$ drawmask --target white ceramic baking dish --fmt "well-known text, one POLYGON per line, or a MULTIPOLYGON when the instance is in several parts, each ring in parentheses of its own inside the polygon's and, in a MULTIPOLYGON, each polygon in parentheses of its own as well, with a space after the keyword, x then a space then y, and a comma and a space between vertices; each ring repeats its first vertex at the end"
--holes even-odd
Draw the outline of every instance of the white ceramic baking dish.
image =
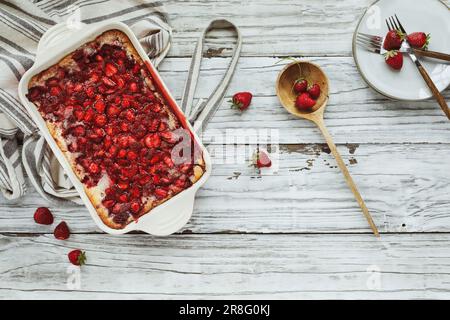
POLYGON ((210 156, 185 117, 135 36, 129 27, 119 22, 86 25, 82 25, 79 29, 71 29, 65 24, 58 24, 47 31, 40 40, 34 65, 24 75, 19 84, 19 97, 29 113, 35 122, 78 192, 92 217, 100 229, 109 234, 123 234, 131 231, 138 230, 154 235, 163 236, 171 234, 182 228, 189 220, 192 214, 196 191, 206 182, 211 172, 211 163, 210 156), (76 176, 67 160, 51 135, 42 117, 34 104, 29 101, 26 96, 28 92, 28 84, 32 77, 51 66, 57 63, 65 56, 108 30, 120 30, 126 34, 143 60, 147 65, 151 74, 159 84, 163 93, 171 106, 181 119, 186 122, 203 153, 206 171, 201 178, 189 188, 181 192, 144 215, 136 222, 132 222, 122 229, 112 229, 103 223, 86 194, 82 184, 76 176))

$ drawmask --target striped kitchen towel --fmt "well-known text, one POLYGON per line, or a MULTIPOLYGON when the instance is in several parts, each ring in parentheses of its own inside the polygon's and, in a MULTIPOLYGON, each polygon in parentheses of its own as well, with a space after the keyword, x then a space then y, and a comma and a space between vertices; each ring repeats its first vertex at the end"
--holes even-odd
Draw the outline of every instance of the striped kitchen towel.
POLYGON ((35 1, 29 0, 0 0, 0 189, 7 199, 17 199, 25 193, 26 187, 21 163, 36 190, 45 198, 57 202, 63 200, 77 201, 79 197, 45 141, 40 135, 34 123, 18 100, 17 87, 22 74, 32 66, 38 43, 41 37, 49 27, 61 22, 72 23, 93 23, 111 20, 123 22, 130 26, 156 66, 168 52, 171 38, 171 29, 168 23, 168 19, 161 2, 148 0, 128 0, 124 1, 100 0, 64 0, 60 1, 50 0, 35 1))

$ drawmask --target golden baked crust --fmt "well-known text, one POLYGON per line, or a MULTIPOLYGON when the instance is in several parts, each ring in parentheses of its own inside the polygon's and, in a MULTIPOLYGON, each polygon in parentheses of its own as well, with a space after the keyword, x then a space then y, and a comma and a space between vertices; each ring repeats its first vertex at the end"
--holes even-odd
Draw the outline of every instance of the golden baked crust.
MULTIPOLYGON (((121 229, 141 216, 148 213, 152 209, 164 202, 183 190, 171 193, 166 197, 162 199, 158 199, 154 197, 143 197, 143 208, 139 214, 134 216, 130 214, 126 222, 116 223, 109 211, 102 203, 105 195, 105 186, 109 183, 107 178, 102 177, 96 186, 90 186, 82 181, 89 174, 76 160, 76 153, 72 153, 69 149, 70 139, 63 137, 62 122, 54 121, 45 118, 46 114, 39 101, 33 101, 46 121, 46 124, 50 133, 70 164, 79 180, 83 183, 86 194, 90 200, 104 224, 113 229, 121 229)), ((78 49, 89 50, 95 50, 92 48, 99 48, 106 44, 113 44, 121 47, 126 51, 127 55, 141 65, 145 64, 144 63, 129 39, 124 33, 118 30, 110 30, 100 35, 96 39, 85 44, 78 49)), ((77 66, 74 56, 77 50, 62 59, 56 64, 34 76, 29 83, 28 88, 39 87, 45 86, 47 80, 55 77, 61 68, 68 69, 75 69, 77 66)), ((179 120, 171 108, 161 88, 157 88, 157 85, 152 80, 151 74, 144 78, 147 85, 167 110, 168 118, 167 124, 170 130, 176 129, 179 120)), ((192 184, 196 183, 204 173, 205 169, 205 164, 201 154, 195 161, 191 176, 189 178, 192 184)))

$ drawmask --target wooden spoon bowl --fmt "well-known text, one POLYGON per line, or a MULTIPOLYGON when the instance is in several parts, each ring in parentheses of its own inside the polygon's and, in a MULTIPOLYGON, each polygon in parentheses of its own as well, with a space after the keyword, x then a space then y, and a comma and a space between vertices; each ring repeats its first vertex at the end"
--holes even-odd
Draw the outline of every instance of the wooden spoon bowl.
POLYGON ((336 161, 357 201, 375 236, 379 237, 379 232, 359 191, 334 143, 332 138, 325 125, 323 117, 325 108, 329 98, 329 89, 328 78, 319 66, 313 63, 305 61, 296 61, 286 66, 279 74, 276 84, 276 89, 277 95, 281 103, 286 110, 297 117, 307 119, 315 123, 322 133, 336 161), (321 88, 321 94, 317 100, 315 106, 309 111, 304 111, 300 110, 295 106, 295 102, 297 95, 293 89, 295 81, 300 78, 305 78, 309 84, 319 84, 321 88))
POLYGON ((276 84, 276 91, 281 103, 290 113, 302 118, 306 118, 310 120, 314 117, 312 114, 319 110, 322 114, 328 101, 329 87, 329 82, 327 76, 317 64, 305 61, 298 61, 289 64, 280 72, 276 84), (317 83, 321 89, 321 93, 316 102, 316 105, 309 111, 303 111, 298 109, 294 104, 298 94, 294 91, 293 86, 296 80, 301 78, 305 78, 310 85, 317 83))

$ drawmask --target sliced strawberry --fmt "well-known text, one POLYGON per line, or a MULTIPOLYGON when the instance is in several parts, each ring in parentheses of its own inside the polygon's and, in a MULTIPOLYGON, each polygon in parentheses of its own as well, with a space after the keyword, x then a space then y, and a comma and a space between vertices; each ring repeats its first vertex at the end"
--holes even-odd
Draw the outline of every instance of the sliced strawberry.
POLYGON ((54 234, 55 238, 61 240, 65 240, 69 238, 70 236, 70 231, 66 223, 64 221, 59 224, 58 224, 54 230, 54 234))
POLYGON ((158 148, 161 144, 161 140, 158 134, 148 134, 144 139, 145 145, 149 148, 158 148))
POLYGON ((94 104, 94 108, 98 111, 96 112, 103 113, 105 110, 105 104, 103 100, 97 100, 94 104))
POLYGON ((81 110, 75 110, 74 113, 74 115, 77 121, 79 121, 83 120, 84 116, 84 112, 81 110))
POLYGON ((53 223, 54 219, 52 214, 48 208, 44 207, 38 207, 34 214, 34 219, 36 223, 46 225, 50 225, 53 223))
POLYGON ((95 124, 100 127, 103 127, 107 122, 107 117, 105 115, 101 114, 102 115, 96 115, 94 119, 95 124))
POLYGON ((91 163, 88 168, 89 172, 93 173, 91 174, 96 174, 100 172, 100 167, 95 163, 91 163))
POLYGON ((79 125, 77 126, 72 129, 72 133, 73 135, 78 137, 83 136, 84 136, 86 132, 84 127, 81 125, 79 125))
POLYGON ((109 87, 115 87, 117 84, 111 79, 107 77, 102 77, 102 80, 105 85, 109 87))
POLYGON ((168 195, 168 191, 164 190, 166 189, 156 188, 154 192, 157 198, 159 199, 163 199, 167 197, 168 195))
POLYGON ((259 168, 270 167, 271 167, 272 163, 270 158, 268 154, 264 151, 260 150, 257 150, 254 155, 253 163, 255 167, 259 168))
POLYGON ((130 208, 132 212, 136 214, 137 213, 140 211, 141 207, 140 203, 137 201, 133 201, 131 204, 130 208))
POLYGON ((133 82, 129 85, 129 88, 132 93, 133 92, 137 92, 139 89, 137 83, 133 82))
POLYGON ((115 205, 115 201, 113 200, 103 200, 102 203, 105 207, 109 209, 110 208, 111 208, 115 205))
POLYGON ((105 68, 105 73, 107 77, 111 77, 117 73, 118 71, 116 67, 111 63, 106 63, 105 68))

